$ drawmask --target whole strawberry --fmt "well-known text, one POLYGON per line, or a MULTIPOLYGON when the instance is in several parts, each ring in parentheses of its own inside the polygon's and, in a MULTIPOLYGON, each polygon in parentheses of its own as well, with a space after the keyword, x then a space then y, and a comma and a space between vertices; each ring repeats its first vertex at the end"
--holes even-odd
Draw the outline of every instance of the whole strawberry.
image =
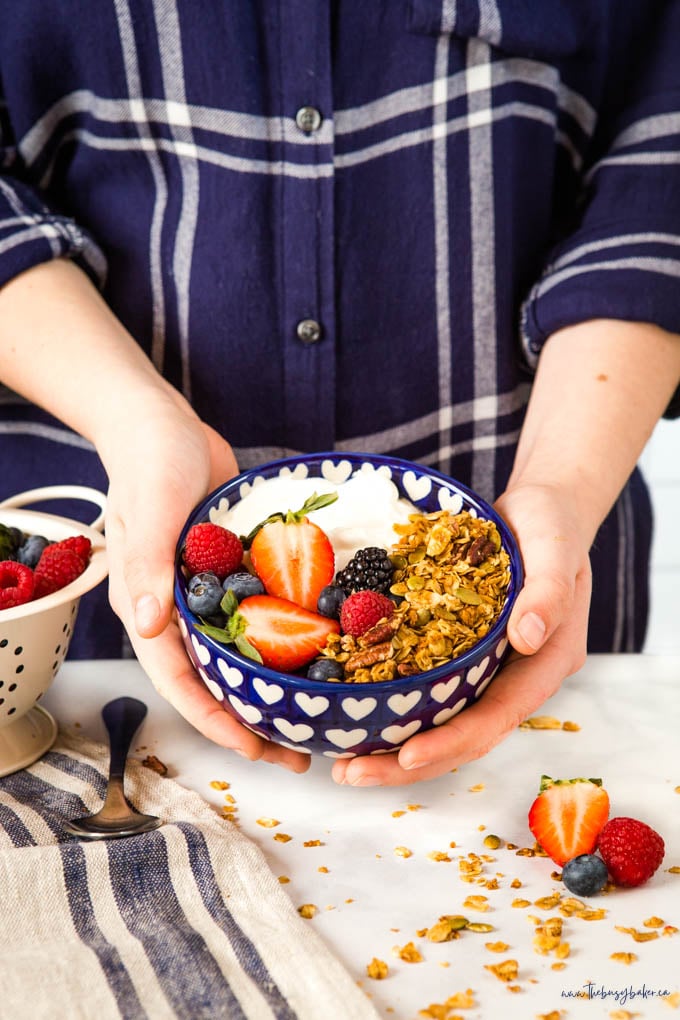
POLYGON ((665 846, 662 837, 647 824, 629 817, 614 817, 604 826, 600 833, 597 847, 606 865, 612 880, 617 886, 633 887, 641 885, 653 875, 661 864, 664 856, 665 846))
POLYGON ((191 575, 206 572, 213 572, 221 581, 240 567, 243 557, 243 546, 238 536, 233 532, 214 523, 204 522, 193 526, 187 534, 183 552, 183 562, 191 575))
POLYGON ((340 624, 342 632, 358 639, 382 619, 391 616, 395 608, 393 601, 386 596, 373 590, 366 589, 349 595, 342 605, 340 613, 340 624))

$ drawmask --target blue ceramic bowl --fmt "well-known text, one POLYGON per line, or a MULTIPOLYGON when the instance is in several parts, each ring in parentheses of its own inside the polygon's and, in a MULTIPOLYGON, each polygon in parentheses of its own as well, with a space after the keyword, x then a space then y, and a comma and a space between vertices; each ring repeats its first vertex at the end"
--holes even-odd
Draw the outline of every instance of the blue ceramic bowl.
POLYGON ((212 694, 237 720, 265 738, 304 753, 320 753, 331 758, 391 752, 413 735, 444 723, 479 698, 499 669, 508 650, 507 621, 523 579, 521 560, 514 536, 492 507, 463 485, 429 468, 397 458, 359 454, 319 453, 283 459, 244 472, 209 495, 193 512, 180 535, 177 547, 175 598, 180 628, 189 658, 212 694), (197 630, 200 620, 187 608, 186 581, 181 566, 181 551, 190 526, 211 519, 240 500, 258 480, 288 475, 326 479, 335 483, 345 481, 359 471, 378 471, 392 480, 400 495, 426 514, 440 509, 464 510, 495 522, 510 560, 511 579, 506 603, 494 627, 477 645, 459 657, 435 669, 417 675, 374 683, 322 682, 267 669, 197 630))

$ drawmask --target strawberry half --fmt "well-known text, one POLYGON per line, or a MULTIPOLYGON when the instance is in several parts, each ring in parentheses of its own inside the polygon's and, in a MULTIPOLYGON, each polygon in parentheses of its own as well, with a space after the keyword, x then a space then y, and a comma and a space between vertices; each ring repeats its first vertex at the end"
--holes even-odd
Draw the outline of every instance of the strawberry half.
POLYGON ((334 575, 335 559, 331 542, 323 530, 307 518, 307 514, 329 504, 337 499, 337 493, 312 495, 298 511, 274 514, 257 526, 244 541, 244 546, 249 547, 252 566, 264 585, 268 594, 289 600, 311 611, 316 611, 318 598, 322 589, 331 582, 334 575))
POLYGON ((607 820, 609 812, 609 797, 600 779, 586 779, 554 780, 544 775, 541 780, 540 791, 530 808, 528 817, 530 830, 542 848, 557 865, 561 866, 578 855, 592 853, 597 843, 598 837, 607 820))
POLYGON ((225 612, 231 611, 224 629, 203 625, 197 629, 224 643, 233 643, 242 654, 261 662, 267 667, 285 672, 291 672, 305 665, 317 656, 330 634, 339 632, 339 622, 308 610, 285 599, 268 595, 258 595, 247 597, 237 604, 235 598, 230 605, 228 593, 222 603, 225 612))

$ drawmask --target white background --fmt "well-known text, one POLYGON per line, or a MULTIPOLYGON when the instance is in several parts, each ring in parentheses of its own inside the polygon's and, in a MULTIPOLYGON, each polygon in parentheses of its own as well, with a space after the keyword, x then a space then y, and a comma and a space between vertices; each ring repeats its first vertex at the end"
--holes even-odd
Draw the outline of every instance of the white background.
POLYGON ((644 651, 651 654, 680 653, 680 421, 661 420, 642 455, 641 466, 650 489, 655 511, 655 527, 652 560, 651 615, 644 651))

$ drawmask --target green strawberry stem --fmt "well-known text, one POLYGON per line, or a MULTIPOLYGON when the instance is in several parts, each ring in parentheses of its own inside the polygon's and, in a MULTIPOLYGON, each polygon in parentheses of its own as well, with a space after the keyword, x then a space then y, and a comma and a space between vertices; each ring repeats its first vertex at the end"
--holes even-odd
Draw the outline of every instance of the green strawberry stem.
POLYGON ((223 644, 233 644, 241 654, 261 664, 263 661, 262 657, 255 647, 248 641, 245 635, 246 622, 243 616, 237 610, 238 602, 232 590, 228 590, 222 599, 220 605, 221 609, 227 614, 226 625, 223 629, 207 623, 201 617, 202 623, 195 628, 200 632, 223 644))
POLYGON ((289 524, 300 523, 308 514, 331 504, 337 500, 338 492, 325 493, 320 495, 315 492, 307 499, 299 510, 295 511, 277 512, 269 516, 254 527, 247 536, 240 536, 244 549, 249 549, 257 533, 268 524, 279 521, 289 524))
POLYGON ((587 778, 581 777, 569 779, 552 779, 550 776, 542 775, 539 790, 539 794, 553 786, 564 786, 587 782, 595 785, 601 787, 603 782, 601 778, 587 778))

